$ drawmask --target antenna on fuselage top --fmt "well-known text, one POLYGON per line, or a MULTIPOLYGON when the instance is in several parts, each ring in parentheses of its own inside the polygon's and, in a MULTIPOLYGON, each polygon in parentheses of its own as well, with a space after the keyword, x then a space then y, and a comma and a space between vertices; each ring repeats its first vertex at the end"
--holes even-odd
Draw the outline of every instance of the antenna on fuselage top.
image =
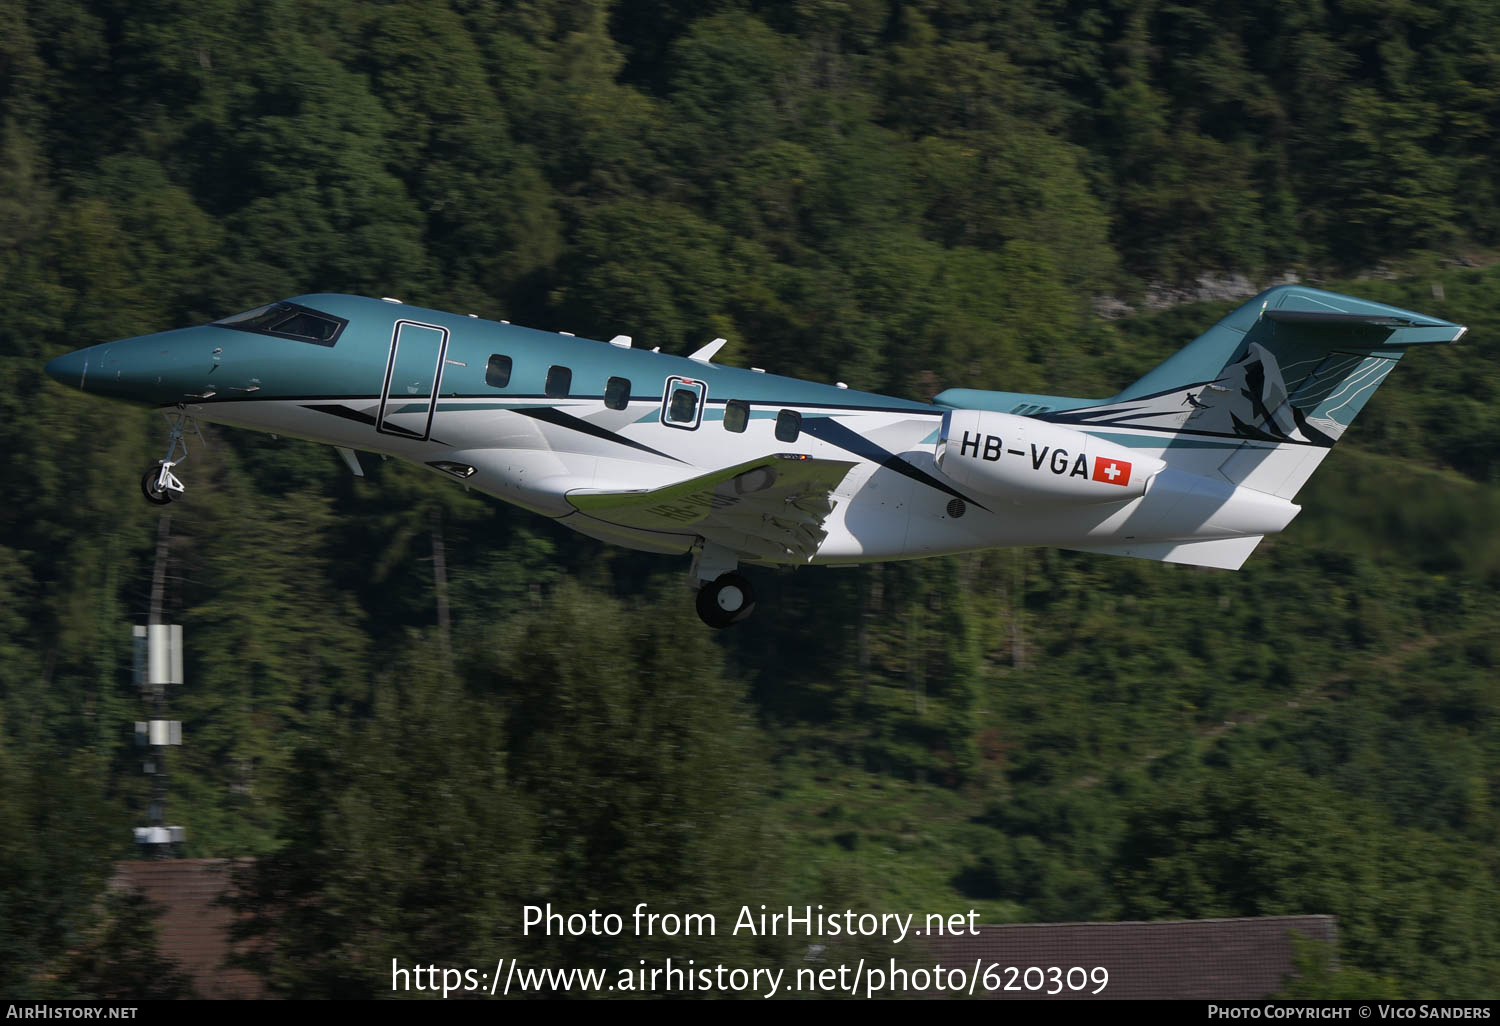
POLYGON ((689 359, 701 362, 710 362, 713 356, 725 345, 727 340, 723 338, 716 338, 689 356, 689 359))

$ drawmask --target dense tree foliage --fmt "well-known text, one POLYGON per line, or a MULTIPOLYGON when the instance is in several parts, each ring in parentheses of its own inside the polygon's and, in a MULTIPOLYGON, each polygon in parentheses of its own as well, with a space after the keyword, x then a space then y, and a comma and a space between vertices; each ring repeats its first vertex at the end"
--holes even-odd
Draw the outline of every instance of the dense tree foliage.
MULTIPOLYGON (((1151 0, 853 0, 318 2, 0 0, 0 486, 11 499, 0 511, 0 991, 115 996, 184 986, 151 959, 147 911, 103 889, 150 797, 131 739, 130 625, 145 620, 157 546, 165 544, 167 618, 186 625, 188 683, 170 697, 188 742, 171 756, 170 818, 188 827, 185 855, 258 857, 241 882, 258 965, 279 993, 382 995, 391 957, 484 967, 504 954, 603 965, 682 952, 668 941, 520 937, 520 905, 731 913, 741 904, 807 903, 927 912, 980 908, 984 922, 1327 913, 1340 917, 1338 960, 1309 950, 1298 994, 1491 995, 1500 979, 1500 545, 1492 528, 1500 511, 1500 271, 1483 269, 1500 237, 1500 8, 1483 0, 1254 0, 1218 7, 1151 0), (1038 549, 990 552, 904 565, 760 574, 761 616, 718 638, 692 620, 676 561, 610 549, 391 462, 356 480, 319 447, 220 429, 191 457, 191 497, 164 514, 138 501, 137 475, 159 452, 160 418, 46 384, 45 359, 84 344, 189 324, 319 289, 377 295, 680 351, 722 334, 730 361, 922 399, 951 384, 1108 395, 1223 314, 1222 302, 1109 321, 1093 313, 1103 296, 1134 303, 1206 273, 1268 278, 1289 272, 1472 325, 1469 344, 1411 356, 1301 497, 1307 511, 1236 575, 1038 549)), ((768 966, 801 953, 722 936, 691 950, 768 966)))

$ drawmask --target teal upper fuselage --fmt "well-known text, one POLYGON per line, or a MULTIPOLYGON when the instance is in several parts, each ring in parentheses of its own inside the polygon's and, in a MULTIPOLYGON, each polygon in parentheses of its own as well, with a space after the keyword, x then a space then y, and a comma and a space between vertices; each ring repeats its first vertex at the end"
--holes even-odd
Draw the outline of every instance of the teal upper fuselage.
POLYGON ((316 293, 287 301, 348 321, 332 346, 254 333, 215 323, 104 343, 61 356, 47 364, 46 372, 61 383, 98 395, 157 406, 200 405, 249 400, 296 399, 352 399, 376 396, 381 392, 395 323, 404 319, 445 327, 450 333, 439 398, 496 398, 541 398, 550 366, 566 366, 572 371, 570 398, 600 398, 610 376, 632 381, 632 399, 660 398, 662 382, 673 374, 706 383, 709 404, 731 398, 755 403, 895 410, 934 410, 930 404, 900 399, 497 322, 370 298, 316 293), (514 362, 508 384, 497 388, 486 383, 486 364, 491 354, 504 354, 514 362))

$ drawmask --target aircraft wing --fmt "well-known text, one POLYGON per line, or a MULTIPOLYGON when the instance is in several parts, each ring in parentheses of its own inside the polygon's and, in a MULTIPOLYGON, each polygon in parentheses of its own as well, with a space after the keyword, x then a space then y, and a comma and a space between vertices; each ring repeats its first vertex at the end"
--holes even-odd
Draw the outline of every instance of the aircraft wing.
POLYGON ((827 535, 822 523, 835 507, 831 494, 855 465, 851 462, 817 459, 801 454, 775 454, 667 486, 642 490, 572 490, 566 498, 579 511, 602 521, 629 528, 677 533, 694 533, 752 559, 786 561, 789 557, 809 561, 827 535))

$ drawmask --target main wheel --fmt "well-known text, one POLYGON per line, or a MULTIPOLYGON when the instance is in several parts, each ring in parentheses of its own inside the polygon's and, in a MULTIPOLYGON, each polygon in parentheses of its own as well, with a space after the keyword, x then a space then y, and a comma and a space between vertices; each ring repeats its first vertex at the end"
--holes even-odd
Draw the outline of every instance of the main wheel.
POLYGON ((168 504, 173 500, 170 491, 158 490, 157 483, 160 467, 146 472, 141 481, 142 492, 147 500, 153 504, 162 505, 168 504))
POLYGON ((748 580, 741 575, 731 572, 722 575, 712 582, 704 583, 699 589, 696 602, 697 611, 701 619, 709 626, 716 629, 722 629, 747 618, 755 608, 755 594, 748 580))

